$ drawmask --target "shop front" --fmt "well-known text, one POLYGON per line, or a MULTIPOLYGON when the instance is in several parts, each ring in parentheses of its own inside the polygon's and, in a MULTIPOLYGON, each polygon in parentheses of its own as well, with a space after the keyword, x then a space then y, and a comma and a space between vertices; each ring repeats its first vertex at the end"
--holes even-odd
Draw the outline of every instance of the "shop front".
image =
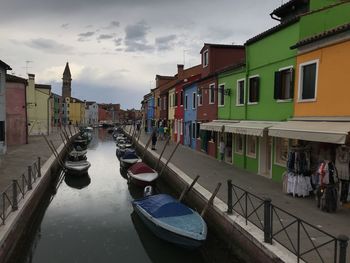
POLYGON ((329 212, 333 212, 337 210, 341 204, 345 204, 350 201, 349 189, 350 173, 349 169, 350 161, 350 148, 348 135, 350 130, 350 122, 312 121, 288 121, 283 123, 277 124, 269 128, 269 136, 274 137, 275 145, 281 148, 287 149, 279 158, 283 160, 285 165, 285 172, 282 179, 284 192, 293 196, 306 197, 315 192, 318 202, 318 207, 329 212))
POLYGON ((217 157, 218 152, 217 147, 219 146, 220 136, 219 138, 220 133, 223 134, 225 127, 226 122, 217 121, 213 121, 211 122, 201 123, 200 126, 200 134, 197 140, 197 145, 200 146, 200 150, 205 152, 209 155, 215 158, 217 157))
POLYGON ((239 121, 241 122, 226 124, 225 129, 226 134, 233 134, 233 162, 236 166, 261 175, 271 178, 272 176, 272 139, 268 135, 268 128, 277 123, 278 122, 250 121, 239 121))

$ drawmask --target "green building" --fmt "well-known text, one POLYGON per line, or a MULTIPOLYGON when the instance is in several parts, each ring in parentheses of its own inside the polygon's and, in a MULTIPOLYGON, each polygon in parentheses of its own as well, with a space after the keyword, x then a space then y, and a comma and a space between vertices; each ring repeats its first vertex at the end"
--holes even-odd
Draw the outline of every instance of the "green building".
POLYGON ((291 0, 273 11, 270 15, 281 23, 246 41, 245 45, 246 63, 234 65, 220 72, 218 76, 218 89, 224 91, 229 88, 230 92, 222 92, 222 103, 218 105, 218 124, 222 124, 224 132, 218 135, 224 137, 225 145, 225 161, 232 163, 236 166, 280 182, 286 166, 288 150, 293 141, 287 138, 268 137, 268 128, 293 118, 294 102, 294 77, 296 68, 297 50, 290 48, 300 40, 349 21, 350 6, 349 1, 326 0, 319 0, 301 1, 291 0))

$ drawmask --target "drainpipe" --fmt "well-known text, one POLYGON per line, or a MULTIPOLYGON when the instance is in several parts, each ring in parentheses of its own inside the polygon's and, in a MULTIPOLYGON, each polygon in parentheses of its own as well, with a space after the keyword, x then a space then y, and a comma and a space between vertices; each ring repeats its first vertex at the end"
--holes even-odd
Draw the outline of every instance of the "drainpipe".
MULTIPOLYGON (((244 97, 245 103, 244 108, 245 110, 244 119, 247 120, 248 108, 248 102, 249 98, 248 89, 249 82, 248 84, 249 68, 249 57, 248 50, 247 46, 245 46, 246 58, 246 64, 245 83, 244 91, 245 95, 245 99, 244 97)), ((244 147, 243 145, 244 162, 244 166, 245 170, 247 168, 246 149, 246 135, 244 135, 244 139, 243 141, 244 147)))
POLYGON ((28 144, 28 118, 27 105, 28 107, 27 102, 27 88, 28 82, 26 82, 24 92, 25 90, 25 107, 24 105, 25 111, 25 118, 26 134, 26 144, 28 144))

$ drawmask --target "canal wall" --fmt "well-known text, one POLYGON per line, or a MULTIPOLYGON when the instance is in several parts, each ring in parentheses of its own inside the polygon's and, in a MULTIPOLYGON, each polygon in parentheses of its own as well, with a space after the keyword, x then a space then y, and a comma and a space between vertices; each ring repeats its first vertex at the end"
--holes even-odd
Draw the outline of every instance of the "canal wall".
MULTIPOLYGON (((5 225, 0 226, 0 262, 9 262, 13 256, 13 253, 16 252, 17 248, 20 243, 21 239, 25 234, 29 230, 38 207, 40 206, 43 198, 51 188, 52 181, 56 179, 54 176, 60 168, 58 161, 53 154, 41 167, 41 177, 38 178, 32 186, 32 190, 28 191, 25 196, 24 199, 19 202, 17 210, 10 213, 6 221, 5 225)), ((66 148, 63 143, 56 149, 61 159, 66 153, 66 148)), ((71 137, 70 143, 74 137, 71 137)))
MULTIPOLYGON (((259 262, 263 263, 276 262, 297 262, 296 256, 275 241, 272 245, 264 242, 264 232, 251 223, 246 224, 245 219, 237 213, 227 214, 227 204, 218 198, 215 198, 211 207, 207 211, 204 217, 211 231, 213 231, 226 243, 226 247, 230 248, 232 243, 238 245, 244 252, 246 262, 259 262)), ((192 183, 193 179, 169 161, 168 165, 164 170, 160 180, 171 186, 172 189, 179 195, 186 186, 192 183)), ((211 196, 211 193, 199 184, 197 182, 192 190, 187 194, 186 199, 190 206, 200 212, 207 203, 211 196)), ((147 149, 144 160, 154 168, 160 156, 157 152, 147 149)), ((135 144, 138 152, 143 152, 145 145, 140 141, 135 144)), ((163 156, 160 162, 158 171, 160 171, 167 161, 163 156)), ((227 187, 225 184, 221 187, 227 187)))

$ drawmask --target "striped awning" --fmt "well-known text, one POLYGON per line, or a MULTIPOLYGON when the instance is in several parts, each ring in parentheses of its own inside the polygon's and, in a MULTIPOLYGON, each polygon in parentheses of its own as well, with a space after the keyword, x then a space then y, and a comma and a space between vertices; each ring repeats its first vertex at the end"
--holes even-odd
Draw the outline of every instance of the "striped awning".
POLYGON ((288 121, 286 122, 280 123, 270 127, 268 132, 269 136, 286 138, 303 140, 308 141, 324 142, 329 143, 340 144, 344 144, 350 131, 350 122, 314 121, 288 121))
POLYGON ((250 135, 255 136, 259 136, 261 137, 265 134, 263 133, 268 131, 266 130, 278 122, 274 122, 254 121, 242 121, 238 123, 234 123, 226 124, 225 127, 225 132, 240 134, 250 135))
POLYGON ((202 123, 200 124, 200 128, 201 130, 214 131, 220 132, 224 130, 225 124, 225 122, 215 121, 211 121, 213 122, 202 123))

